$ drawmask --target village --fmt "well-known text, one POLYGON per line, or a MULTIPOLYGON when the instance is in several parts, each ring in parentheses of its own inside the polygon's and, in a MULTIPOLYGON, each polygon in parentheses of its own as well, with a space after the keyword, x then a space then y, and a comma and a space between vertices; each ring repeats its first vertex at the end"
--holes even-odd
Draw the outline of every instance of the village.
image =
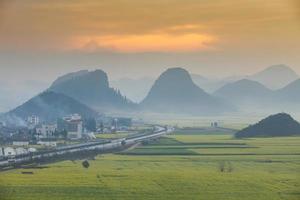
POLYGON ((59 146, 64 146, 102 140, 101 135, 105 134, 112 135, 120 133, 127 133, 132 130, 132 119, 123 117, 113 117, 101 116, 98 118, 83 119, 81 115, 75 113, 58 119, 54 122, 49 122, 41 121, 39 117, 35 115, 28 116, 25 122, 22 126, 17 126, 9 125, 3 122, 0 122, 0 142, 1 146, 0 153, 0 158, 8 157, 12 157, 29 153, 33 153, 42 150, 54 149, 59 146))

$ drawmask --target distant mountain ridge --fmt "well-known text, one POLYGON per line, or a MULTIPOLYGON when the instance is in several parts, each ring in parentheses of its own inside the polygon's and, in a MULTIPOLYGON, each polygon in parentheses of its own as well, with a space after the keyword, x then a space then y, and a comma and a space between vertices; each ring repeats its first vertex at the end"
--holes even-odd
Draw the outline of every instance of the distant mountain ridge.
POLYGON ((232 95, 236 96, 236 90, 238 90, 242 88, 244 90, 238 91, 240 98, 251 96, 254 94, 260 95, 264 95, 272 92, 273 91, 267 88, 263 85, 255 81, 250 80, 246 79, 242 79, 233 83, 229 83, 224 86, 215 92, 215 94, 217 94, 228 95, 232 97, 232 95))
POLYGON ((48 90, 64 94, 73 98, 95 109, 103 111, 120 110, 124 110, 133 109, 137 106, 129 100, 119 92, 109 86, 108 78, 106 73, 101 70, 97 70, 93 71, 82 71, 75 73, 65 75, 56 80, 48 90))
POLYGON ((207 92, 211 94, 222 87, 228 83, 234 82, 236 81, 244 78, 243 76, 235 77, 235 76, 223 78, 215 79, 217 78, 208 78, 198 74, 191 74, 191 77, 194 83, 199 87, 203 89, 207 92))
POLYGON ((256 124, 248 127, 240 131, 235 134, 235 137, 239 138, 258 137, 268 137, 281 136, 285 136, 300 135, 300 124, 289 115, 285 113, 278 113, 280 114, 272 115, 262 120, 256 124))
POLYGON ((276 95, 282 102, 282 100, 290 103, 299 103, 300 105, 300 79, 298 79, 292 82, 288 85, 283 88, 280 89, 276 91, 276 95))
POLYGON ((215 79, 207 78, 203 76, 197 74, 193 74, 191 75, 193 80, 198 86, 202 88, 206 91, 211 93, 215 92, 219 89, 227 84, 235 82, 244 79, 250 80, 258 82, 263 85, 269 89, 276 90, 282 88, 286 86, 292 82, 300 78, 298 74, 292 69, 289 67, 285 65, 281 64, 282 65, 275 65, 268 67, 265 69, 254 74, 246 76, 235 76, 218 79, 215 79))
POLYGON ((227 111, 231 111, 234 109, 225 103, 214 97, 210 95, 200 88, 194 84, 189 73, 185 69, 179 68, 171 68, 163 72, 160 76, 155 82, 145 99, 140 104, 143 109, 159 112, 187 113, 201 115, 216 113, 222 113, 227 111))
POLYGON ((271 109, 279 111, 282 110, 299 110, 300 102, 300 79, 297 80, 289 84, 283 88, 278 90, 272 90, 267 88, 263 85, 258 82, 250 80, 244 79, 242 80, 227 84, 215 92, 214 95, 224 99, 225 100, 233 102, 237 106, 245 110, 250 109, 254 111, 258 109, 271 109))
POLYGON ((244 79, 231 83, 229 83, 224 86, 216 91, 214 95, 224 99, 225 100, 233 102, 235 105, 241 107, 239 108, 251 107, 249 108, 257 107, 261 107, 269 103, 273 96, 273 91, 267 88, 263 85, 255 81, 250 80, 246 79, 244 79))
POLYGON ((250 76, 247 78, 258 82, 259 82, 267 87, 271 89, 279 89, 300 78, 298 74, 288 66, 282 64, 280 65, 274 65, 269 67, 264 70, 250 76))

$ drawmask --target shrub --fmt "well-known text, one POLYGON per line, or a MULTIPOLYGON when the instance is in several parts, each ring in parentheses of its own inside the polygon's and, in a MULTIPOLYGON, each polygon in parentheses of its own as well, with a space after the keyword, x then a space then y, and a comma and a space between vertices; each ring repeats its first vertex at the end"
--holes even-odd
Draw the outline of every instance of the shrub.
POLYGON ((85 168, 89 168, 90 165, 88 161, 86 160, 82 162, 82 166, 85 168))
POLYGON ((219 171, 221 172, 225 172, 225 162, 223 161, 219 163, 219 171))

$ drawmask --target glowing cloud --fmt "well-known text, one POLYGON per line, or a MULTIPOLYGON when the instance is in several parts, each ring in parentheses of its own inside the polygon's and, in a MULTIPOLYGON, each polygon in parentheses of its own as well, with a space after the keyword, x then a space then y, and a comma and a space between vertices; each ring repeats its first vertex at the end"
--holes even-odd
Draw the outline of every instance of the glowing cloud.
POLYGON ((172 35, 165 33, 153 33, 155 34, 131 35, 120 35, 98 36, 86 36, 76 37, 71 40, 71 48, 84 51, 91 52, 102 50, 108 50, 118 52, 132 53, 137 52, 186 52, 206 50, 212 49, 211 45, 218 40, 214 37, 209 35, 201 34, 191 33, 176 35, 172 35))

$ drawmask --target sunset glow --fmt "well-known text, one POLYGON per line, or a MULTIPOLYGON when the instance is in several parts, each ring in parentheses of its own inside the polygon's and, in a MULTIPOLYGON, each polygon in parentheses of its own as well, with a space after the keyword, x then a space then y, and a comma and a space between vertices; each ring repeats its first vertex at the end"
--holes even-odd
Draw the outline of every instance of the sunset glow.
POLYGON ((87 36, 75 38, 72 41, 71 48, 84 51, 91 52, 107 50, 109 51, 124 52, 128 53, 129 52, 183 52, 203 50, 210 50, 214 47, 210 46, 218 40, 214 37, 209 35, 195 34, 172 35, 166 34, 147 34, 145 35, 127 35, 119 36, 115 35, 109 36, 97 36, 95 37, 87 36))
POLYGON ((60 74, 85 68, 94 69, 99 68, 103 69, 116 78, 133 75, 138 77, 149 76, 156 76, 167 67, 182 66, 195 73, 206 74, 219 77, 254 73, 272 65, 283 64, 293 67, 300 74, 300 15, 300 7, 299 0, 193 0, 71 0, 0 0, 0 65, 5 67, 0 75, 0 82, 15 81, 13 69, 24 70, 19 73, 34 77, 41 77, 47 67, 47 83, 60 74))

